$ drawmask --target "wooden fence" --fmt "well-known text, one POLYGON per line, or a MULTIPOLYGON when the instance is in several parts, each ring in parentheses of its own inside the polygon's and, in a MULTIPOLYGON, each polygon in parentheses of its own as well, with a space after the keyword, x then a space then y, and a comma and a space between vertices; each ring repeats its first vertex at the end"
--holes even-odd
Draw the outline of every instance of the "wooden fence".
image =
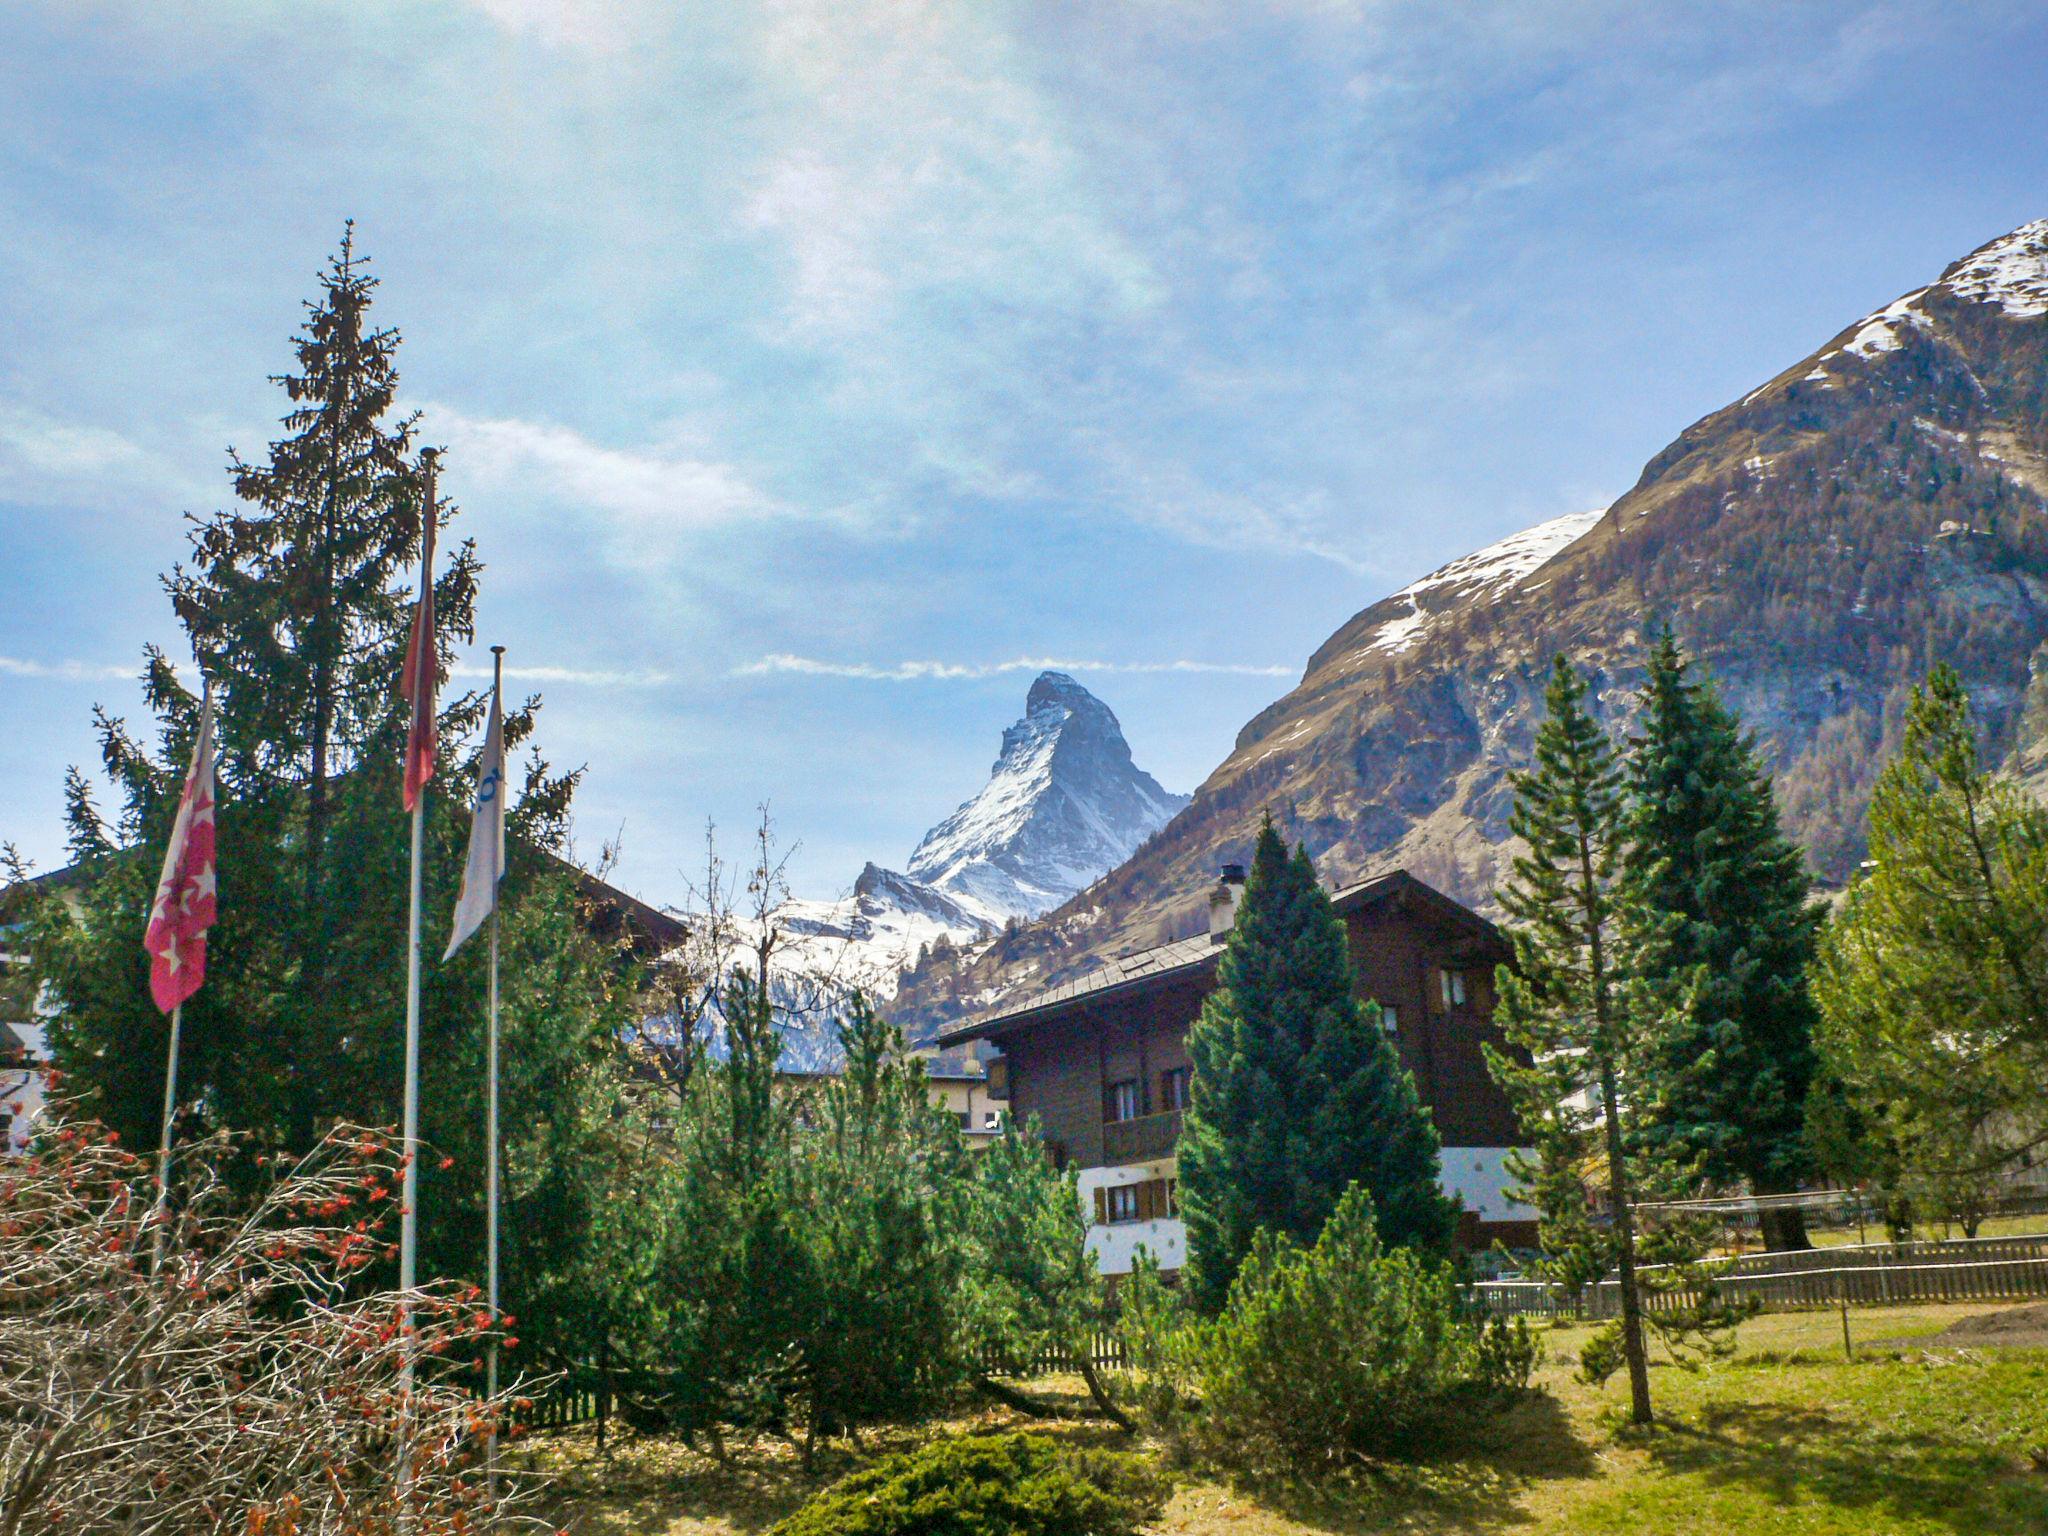
MULTIPOLYGON (((1801 1310, 1844 1304, 1860 1306, 1971 1300, 2012 1300, 2048 1296, 2048 1235, 1934 1242, 1882 1243, 1747 1255, 1712 1266, 1713 1283, 1724 1295, 1756 1297, 1764 1310, 1801 1310)), ((1493 1314, 1604 1319, 1619 1315, 1619 1282, 1610 1278, 1588 1288, 1576 1301, 1562 1287, 1531 1281, 1485 1282, 1471 1288, 1475 1304, 1493 1314)), ((1667 1267, 1645 1266, 1645 1308, 1676 1311, 1697 1301, 1697 1287, 1656 1282, 1673 1278, 1667 1267)))
MULTIPOLYGON (((1048 1347, 1021 1355, 992 1344, 982 1351, 979 1365, 986 1375, 1020 1378, 1056 1373, 1071 1373, 1080 1369, 1076 1357, 1064 1348, 1048 1347)), ((1122 1369, 1130 1363, 1122 1337, 1110 1330, 1097 1330, 1090 1340, 1090 1362, 1096 1370, 1122 1369)))

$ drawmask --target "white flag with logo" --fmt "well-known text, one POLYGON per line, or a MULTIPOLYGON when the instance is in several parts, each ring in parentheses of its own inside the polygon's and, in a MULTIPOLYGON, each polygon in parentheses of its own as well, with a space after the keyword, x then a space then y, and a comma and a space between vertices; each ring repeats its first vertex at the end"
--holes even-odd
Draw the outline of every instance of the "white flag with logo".
POLYGON ((464 878, 454 916, 451 939, 443 959, 449 959, 495 909, 504 869, 505 778, 501 712, 494 692, 481 760, 464 878))

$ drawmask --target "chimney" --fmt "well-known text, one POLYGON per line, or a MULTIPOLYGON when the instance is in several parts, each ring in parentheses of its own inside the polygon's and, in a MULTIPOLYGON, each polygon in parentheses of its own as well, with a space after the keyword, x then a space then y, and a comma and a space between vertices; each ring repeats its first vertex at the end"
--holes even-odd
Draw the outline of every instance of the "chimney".
POLYGON ((1221 869, 1218 883, 1209 894, 1209 929, 1212 942, 1222 942, 1233 927, 1238 907, 1242 899, 1246 876, 1245 866, 1239 864, 1226 864, 1221 869))

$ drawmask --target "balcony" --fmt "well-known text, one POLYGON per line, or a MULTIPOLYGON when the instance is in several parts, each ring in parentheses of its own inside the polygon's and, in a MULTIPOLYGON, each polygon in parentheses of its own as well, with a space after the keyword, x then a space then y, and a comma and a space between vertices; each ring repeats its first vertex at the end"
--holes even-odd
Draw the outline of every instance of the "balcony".
POLYGON ((1104 1162, 1113 1165, 1140 1162, 1172 1155, 1182 1125, 1183 1113, 1178 1110, 1152 1114, 1121 1121, 1107 1121, 1102 1125, 1104 1162))

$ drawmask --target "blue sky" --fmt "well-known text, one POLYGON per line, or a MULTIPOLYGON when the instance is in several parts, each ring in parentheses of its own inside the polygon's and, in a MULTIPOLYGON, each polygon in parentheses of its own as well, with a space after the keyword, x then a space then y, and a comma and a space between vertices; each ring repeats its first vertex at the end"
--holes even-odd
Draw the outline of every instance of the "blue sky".
POLYGON ((677 897, 707 815, 738 835, 761 800, 802 848, 793 874, 808 895, 842 891, 866 858, 899 863, 919 833, 977 787, 1040 659, 1062 661, 1118 710, 1143 765, 1189 790, 1345 617, 1438 563, 1541 519, 1611 501, 1672 436, 1970 248, 2048 210, 2048 10, 2036 4, 1413 4, 1075 0, 1073 4, 530 0, 17 1, 0 12, 0 832, 46 865, 59 855, 62 768, 92 759, 91 704, 134 713, 140 646, 178 640, 155 577, 183 552, 182 514, 223 504, 227 445, 258 452, 274 431, 288 335, 346 216, 382 279, 378 317, 403 329, 404 397, 449 450, 443 477, 488 565, 480 619, 545 703, 544 747, 589 769, 577 823, 584 851, 623 832, 623 882, 655 900, 677 897))

